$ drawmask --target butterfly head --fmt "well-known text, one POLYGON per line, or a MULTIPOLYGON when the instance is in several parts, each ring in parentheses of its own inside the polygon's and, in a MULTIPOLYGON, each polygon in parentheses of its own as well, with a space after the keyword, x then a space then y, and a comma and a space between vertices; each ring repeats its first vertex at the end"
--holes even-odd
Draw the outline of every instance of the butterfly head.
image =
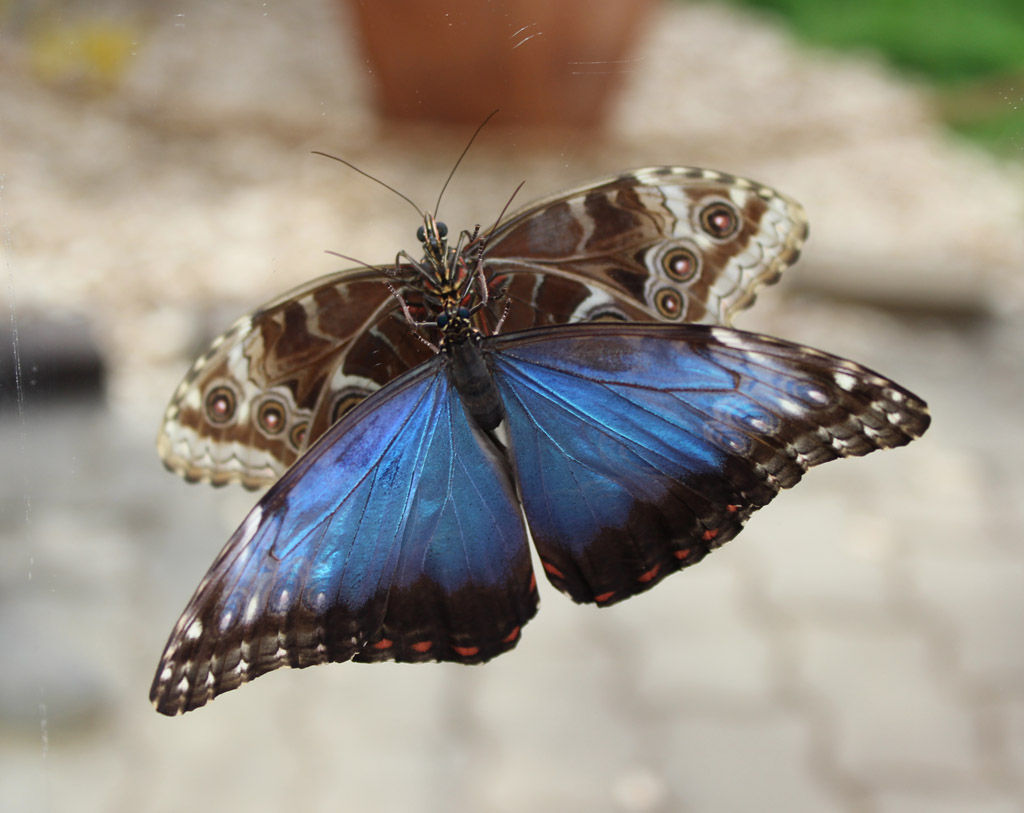
POLYGON ((421 243, 424 254, 424 262, 433 268, 446 267, 449 258, 448 241, 448 228, 444 222, 438 221, 429 212, 424 215, 424 224, 417 229, 417 239, 421 243))
POLYGON ((466 267, 461 255, 461 240, 458 247, 452 249, 448 243, 448 229, 445 223, 437 220, 429 213, 425 213, 424 222, 417 230, 417 238, 422 247, 423 255, 422 260, 416 264, 421 280, 421 289, 431 303, 435 312, 439 313, 462 300, 466 267))

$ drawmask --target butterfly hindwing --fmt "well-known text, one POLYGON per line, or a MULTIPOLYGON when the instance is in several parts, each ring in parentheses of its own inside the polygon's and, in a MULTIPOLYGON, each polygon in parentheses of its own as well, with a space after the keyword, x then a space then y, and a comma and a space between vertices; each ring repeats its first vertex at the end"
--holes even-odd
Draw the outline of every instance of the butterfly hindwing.
POLYGON ((303 667, 328 661, 373 660, 481 662, 516 645, 521 627, 535 612, 537 600, 526 535, 507 464, 488 442, 480 442, 442 368, 444 357, 438 356, 367 401, 331 430, 267 492, 226 545, 197 590, 168 640, 150 695, 160 712, 174 715, 202 705, 214 697, 264 673, 284 666, 303 667))
POLYGON ((795 344, 723 328, 645 325, 591 325, 536 331, 491 340, 491 359, 505 407, 516 475, 530 530, 549 580, 576 600, 610 604, 647 589, 666 575, 692 563, 737 534, 749 514, 798 481, 807 468, 832 459, 906 444, 925 430, 929 421, 924 403, 894 383, 857 364, 795 344))

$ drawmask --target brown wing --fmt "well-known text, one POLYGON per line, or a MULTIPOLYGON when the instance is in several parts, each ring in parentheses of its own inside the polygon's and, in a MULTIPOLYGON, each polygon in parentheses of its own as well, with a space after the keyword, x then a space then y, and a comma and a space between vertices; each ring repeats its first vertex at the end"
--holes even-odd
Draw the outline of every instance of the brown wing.
POLYGON ((376 269, 353 269, 322 277, 288 292, 240 319, 193 364, 168 406, 158 438, 158 450, 167 468, 187 479, 220 485, 237 481, 252 489, 273 483, 335 420, 372 392, 433 354, 405 319, 385 283, 390 278, 376 269))
POLYGON ((628 172, 547 198, 515 213, 487 236, 486 267, 493 291, 507 284, 507 296, 511 303, 505 330, 603 318, 730 325, 736 312, 752 306, 758 287, 776 282, 784 269, 797 260, 808 231, 804 210, 796 201, 760 183, 711 170, 681 167, 656 167, 628 172))
MULTIPOLYGON (((544 199, 515 213, 484 238, 492 328, 504 314, 504 333, 538 326, 599 319, 694 322, 728 325, 736 312, 752 305, 757 287, 776 281, 784 268, 796 260, 808 230, 801 205, 762 184, 709 170, 664 166, 628 172, 544 199)), ((158 450, 168 468, 189 480, 223 484, 236 481, 253 488, 269 485, 342 414, 391 379, 430 356, 430 348, 416 337, 384 282, 395 278, 375 269, 354 269, 322 277, 287 293, 239 320, 196 361, 171 400, 158 439, 158 450)), ((398 268, 401 290, 414 306, 421 287, 409 265, 398 268)), ((463 254, 471 265, 477 244, 470 244, 463 254)))

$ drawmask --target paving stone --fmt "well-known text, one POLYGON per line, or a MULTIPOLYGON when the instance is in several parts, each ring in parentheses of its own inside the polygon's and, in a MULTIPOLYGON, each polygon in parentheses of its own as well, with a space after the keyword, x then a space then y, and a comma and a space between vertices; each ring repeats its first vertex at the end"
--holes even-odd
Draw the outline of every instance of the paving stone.
POLYGON ((675 722, 666 737, 672 754, 671 771, 668 775, 669 785, 687 810, 737 812, 755 810, 818 811, 839 811, 844 809, 843 800, 811 772, 813 740, 804 721, 784 713, 772 712, 740 719, 718 720, 691 719, 675 722))
POLYGON ((780 495, 774 503, 751 520, 748 532, 753 538, 745 554, 747 570, 756 572, 759 590, 773 607, 792 616, 801 616, 809 613, 881 617, 889 612, 887 560, 891 557, 895 534, 893 523, 880 511, 875 515, 864 510, 872 501, 871 495, 860 493, 850 484, 857 482, 856 473, 836 471, 841 464, 832 462, 833 470, 812 471, 793 492, 780 495))
POLYGON ((62 784, 62 778, 50 761, 48 744, 44 742, 42 730, 37 730, 34 735, 23 739, 9 739, 5 737, 0 745, 0 809, 22 813, 47 813, 55 808, 53 804, 53 784, 62 784))
POLYGON ((927 789, 922 789, 916 792, 889 792, 880 795, 876 801, 878 813, 1019 813, 1021 806, 1017 794, 978 789, 976 793, 966 792, 931 792, 927 789))
POLYGON ((17 667, 0 671, 0 726, 14 730, 38 732, 42 724, 68 731, 89 731, 117 700, 107 672, 91 654, 81 635, 84 626, 97 621, 97 616, 81 606, 80 600, 49 600, 44 602, 35 597, 29 600, 17 600, 8 596, 3 603, 4 610, 0 624, 0 650, 17 655, 17 667))
POLYGON ((997 695, 997 720, 998 728, 997 741, 1000 746, 1000 756, 1004 758, 1009 772, 1018 787, 1024 786, 1024 697, 1020 693, 1019 685, 1014 693, 997 695))
POLYGON ((967 782, 977 778, 980 769, 973 712, 935 669, 926 641, 917 630, 876 628, 844 629, 839 633, 810 619, 799 632, 799 678, 806 692, 821 699, 828 711, 834 733, 835 761, 841 769, 865 784, 882 787, 900 776, 941 776, 947 781, 967 782))
POLYGON ((577 714, 562 714, 554 719, 538 721, 531 735, 523 738, 514 731, 500 738, 500 744, 484 754, 480 773, 472 777, 478 806, 469 805, 465 809, 483 809, 499 811, 589 809, 614 809, 614 798, 618 788, 630 775, 633 764, 630 728, 619 725, 607 726, 609 719, 605 715, 584 713, 579 707, 577 714))
POLYGON ((936 557, 916 560, 912 574, 915 593, 942 626, 953 633, 958 667, 968 679, 986 687, 1018 688, 1024 680, 1024 647, 1007 646, 1007 633, 1024 614, 1024 556, 996 553, 990 550, 988 556, 970 555, 951 557, 944 562, 936 557))
POLYGON ((730 548, 717 551, 695 567, 671 577, 648 594, 620 607, 605 623, 618 634, 629 639, 627 650, 636 690, 650 704, 681 709, 706 706, 759 708, 771 703, 774 690, 773 643, 745 614, 741 593, 745 584, 728 560, 744 553, 731 548, 746 543, 742 538, 730 543, 730 548))
MULTIPOLYGON (((73 809, 91 813, 131 808, 125 805, 127 798, 135 795, 130 769, 130 760, 125 759, 112 749, 104 749, 98 753, 85 742, 65 742, 57 735, 53 739, 49 760, 54 776, 61 776, 61 781, 51 785, 53 810, 73 809)), ((147 804, 146 799, 139 799, 143 804, 147 804)))

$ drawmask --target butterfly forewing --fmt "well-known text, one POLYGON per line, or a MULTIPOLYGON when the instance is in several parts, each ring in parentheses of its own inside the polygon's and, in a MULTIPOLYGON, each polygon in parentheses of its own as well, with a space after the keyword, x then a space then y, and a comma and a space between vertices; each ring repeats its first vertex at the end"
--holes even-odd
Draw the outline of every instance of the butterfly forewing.
MULTIPOLYGON (((722 173, 694 168, 662 167, 623 173, 546 199, 520 210, 465 249, 465 261, 472 266, 481 248, 491 299, 483 327, 494 326, 503 315, 505 332, 578 321, 607 319, 728 324, 736 312, 752 304, 757 287, 774 282, 784 268, 796 260, 806 234, 806 219, 798 203, 763 185, 722 173)), ((339 417, 366 396, 431 355, 429 347, 415 336, 385 282, 415 306, 423 288, 409 265, 383 269, 355 269, 330 275, 297 288, 240 320, 193 365, 168 407, 157 443, 167 468, 189 479, 220 484, 237 481, 254 488, 271 484, 339 417)))

